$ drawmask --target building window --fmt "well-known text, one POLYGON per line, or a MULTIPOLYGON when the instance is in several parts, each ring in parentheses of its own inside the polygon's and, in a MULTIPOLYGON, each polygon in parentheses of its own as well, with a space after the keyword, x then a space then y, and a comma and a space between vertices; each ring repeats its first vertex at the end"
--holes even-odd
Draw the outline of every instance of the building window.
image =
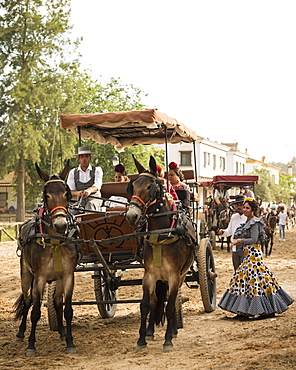
POLYGON ((207 162, 208 166, 210 166, 211 160, 211 156, 209 152, 208 155, 208 164, 207 162))
POLYGON ((6 206, 7 205, 7 201, 8 195, 7 193, 0 193, 0 208, 2 208, 6 206))
POLYGON ((216 167, 216 155, 213 155, 213 168, 215 171, 216 167))
POLYGON ((236 174, 240 173, 239 172, 239 164, 240 163, 236 162, 236 174))
POLYGON ((206 152, 202 153, 204 154, 204 167, 207 167, 207 153, 206 152))
POLYGON ((192 152, 190 151, 181 151, 180 154, 180 165, 183 166, 192 166, 192 162, 191 160, 192 156, 192 152))
POLYGON ((225 158, 224 157, 220 157, 220 169, 223 171, 225 171, 225 158))

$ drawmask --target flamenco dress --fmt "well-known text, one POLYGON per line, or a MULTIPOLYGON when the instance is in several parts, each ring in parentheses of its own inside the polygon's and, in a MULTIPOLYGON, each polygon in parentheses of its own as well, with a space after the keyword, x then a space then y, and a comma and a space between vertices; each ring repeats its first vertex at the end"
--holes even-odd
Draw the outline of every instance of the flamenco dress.
POLYGON ((234 239, 241 238, 243 243, 251 240, 250 235, 257 243, 244 244, 243 247, 245 257, 239 267, 238 267, 229 283, 226 291, 218 304, 220 308, 236 314, 251 317, 258 315, 263 316, 269 316, 277 313, 279 314, 287 310, 289 305, 293 303, 294 299, 288 295, 280 285, 273 274, 263 262, 261 246, 258 241, 260 230, 264 232, 264 223, 258 218, 254 216, 251 220, 237 228, 234 235, 234 239))

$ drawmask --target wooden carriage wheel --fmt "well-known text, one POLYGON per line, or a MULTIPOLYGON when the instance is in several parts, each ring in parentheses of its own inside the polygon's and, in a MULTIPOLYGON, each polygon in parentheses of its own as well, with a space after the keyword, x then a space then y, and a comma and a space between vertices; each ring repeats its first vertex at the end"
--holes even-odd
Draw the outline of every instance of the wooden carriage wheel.
POLYGON ((215 310, 216 306, 216 277, 214 261, 212 249, 209 239, 206 238, 201 240, 197 256, 198 260, 198 271, 199 281, 202 299, 204 307, 206 312, 211 312, 215 310))
POLYGON ((54 281, 52 282, 47 284, 47 302, 46 306, 47 306, 48 319, 50 330, 57 331, 58 329, 57 317, 56 312, 54 305, 54 297, 56 286, 56 282, 54 281))
MULTIPOLYGON (((108 301, 117 299, 117 290, 113 291, 109 289, 107 278, 107 273, 103 270, 98 271, 94 271, 94 288, 96 301, 108 301)), ((117 308, 117 304, 109 303, 97 303, 98 310, 102 318, 113 318, 115 314, 117 308)))

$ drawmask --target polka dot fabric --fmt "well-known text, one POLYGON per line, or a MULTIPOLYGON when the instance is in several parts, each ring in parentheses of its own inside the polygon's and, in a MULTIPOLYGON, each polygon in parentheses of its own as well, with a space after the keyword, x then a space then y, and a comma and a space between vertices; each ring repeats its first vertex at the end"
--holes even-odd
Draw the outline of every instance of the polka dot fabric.
POLYGON ((281 287, 272 273, 263 262, 261 247, 258 243, 254 245, 245 245, 244 250, 245 258, 234 274, 228 285, 227 289, 218 305, 222 309, 238 314, 243 314, 247 316, 266 315, 274 313, 281 313, 287 310, 289 305, 294 301, 281 287))

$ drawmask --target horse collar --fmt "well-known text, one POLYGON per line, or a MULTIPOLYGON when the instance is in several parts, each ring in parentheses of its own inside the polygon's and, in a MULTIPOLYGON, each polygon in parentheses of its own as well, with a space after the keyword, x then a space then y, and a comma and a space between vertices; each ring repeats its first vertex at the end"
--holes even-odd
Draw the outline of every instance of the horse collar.
POLYGON ((158 179, 156 178, 158 177, 152 174, 147 172, 142 172, 144 173, 139 174, 139 176, 146 176, 150 177, 154 179, 158 179))

